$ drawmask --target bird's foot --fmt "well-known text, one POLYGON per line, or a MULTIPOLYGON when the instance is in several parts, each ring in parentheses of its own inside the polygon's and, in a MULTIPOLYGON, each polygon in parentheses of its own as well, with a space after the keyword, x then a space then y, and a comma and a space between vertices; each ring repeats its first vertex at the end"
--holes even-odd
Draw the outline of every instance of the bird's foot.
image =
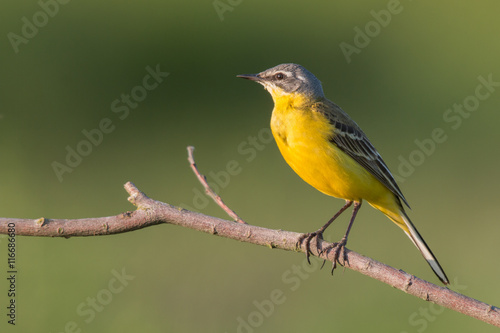
POLYGON ((320 228, 320 230, 313 232, 309 233, 305 233, 301 235, 298 241, 298 243, 302 248, 302 245, 305 245, 306 258, 309 264, 310 264, 310 260, 309 258, 311 253, 311 241, 316 238, 316 247, 318 251, 319 252, 320 252, 320 248, 318 246, 318 241, 323 239, 323 232, 320 228))
MULTIPOLYGON (((340 265, 345 266, 345 263, 349 264, 347 256, 345 250, 345 246, 347 243, 347 238, 344 236, 339 242, 333 243, 320 251, 320 255, 324 253, 328 256, 330 253, 330 251, 333 251, 332 270, 331 269, 332 276, 334 271, 337 267, 337 261, 340 265), (338 261, 342 253, 342 262, 338 261)), ((326 260, 322 263, 324 264, 326 260)))

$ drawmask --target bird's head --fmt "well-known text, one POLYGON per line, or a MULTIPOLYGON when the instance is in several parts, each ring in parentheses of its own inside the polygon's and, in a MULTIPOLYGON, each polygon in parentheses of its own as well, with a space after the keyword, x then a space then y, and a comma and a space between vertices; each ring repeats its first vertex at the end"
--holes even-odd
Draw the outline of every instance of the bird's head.
POLYGON ((287 63, 278 65, 257 74, 250 74, 238 75, 238 77, 255 81, 263 85, 267 91, 271 94, 275 102, 278 99, 287 95, 298 95, 315 100, 324 97, 321 82, 309 71, 300 65, 291 63, 287 63))

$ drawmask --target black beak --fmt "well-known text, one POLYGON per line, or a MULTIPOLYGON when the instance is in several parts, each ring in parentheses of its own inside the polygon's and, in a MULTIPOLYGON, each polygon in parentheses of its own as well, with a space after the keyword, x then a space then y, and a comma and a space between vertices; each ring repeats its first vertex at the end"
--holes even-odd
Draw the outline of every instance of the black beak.
POLYGON ((237 75, 238 78, 242 78, 254 81, 259 81, 263 80, 257 75, 259 74, 243 74, 241 75, 237 75))

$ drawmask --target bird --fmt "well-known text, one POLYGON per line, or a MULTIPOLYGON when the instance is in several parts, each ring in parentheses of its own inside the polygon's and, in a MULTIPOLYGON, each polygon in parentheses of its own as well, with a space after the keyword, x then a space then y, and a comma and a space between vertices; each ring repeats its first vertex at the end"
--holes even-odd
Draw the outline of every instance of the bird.
POLYGON ((274 104, 271 119, 271 130, 280 152, 287 163, 303 180, 324 194, 345 200, 345 204, 329 221, 316 231, 303 234, 299 241, 301 245, 305 242, 305 250, 308 261, 311 250, 312 239, 322 239, 324 232, 332 222, 348 208, 353 205, 352 215, 345 234, 340 241, 332 244, 325 250, 334 252, 332 275, 342 251, 344 265, 347 258, 344 250, 352 226, 363 200, 384 214, 404 231, 421 253, 441 282, 446 285, 450 282, 437 259, 406 213, 403 204, 411 208, 386 164, 366 135, 353 119, 336 104, 325 97, 321 82, 312 73, 302 66, 294 63, 284 63, 255 74, 243 74, 236 77, 258 82, 271 94, 274 104))

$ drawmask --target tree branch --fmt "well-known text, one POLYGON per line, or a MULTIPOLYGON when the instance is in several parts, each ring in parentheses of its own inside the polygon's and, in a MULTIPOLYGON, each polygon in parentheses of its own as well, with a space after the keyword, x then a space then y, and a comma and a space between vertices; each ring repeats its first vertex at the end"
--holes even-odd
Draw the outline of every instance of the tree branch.
MULTIPOLYGON (((10 234, 14 227, 16 236, 32 236, 63 237, 109 235, 132 231, 159 224, 172 224, 220 236, 258 245, 290 251, 305 252, 305 248, 298 245, 302 234, 289 231, 275 230, 226 220, 190 211, 151 199, 130 182, 126 182, 125 187, 130 196, 128 200, 137 207, 136 211, 123 213, 115 216, 80 219, 22 219, 0 218, 0 234, 10 234)), ((371 277, 409 294, 445 307, 496 326, 500 328, 500 309, 445 288, 436 285, 352 251, 345 248, 348 263, 346 267, 365 275, 371 277)), ((311 244, 312 254, 326 260, 332 261, 334 256, 327 253, 318 253, 315 244, 311 244)), ((320 250, 331 244, 320 240, 318 246, 320 250)))

